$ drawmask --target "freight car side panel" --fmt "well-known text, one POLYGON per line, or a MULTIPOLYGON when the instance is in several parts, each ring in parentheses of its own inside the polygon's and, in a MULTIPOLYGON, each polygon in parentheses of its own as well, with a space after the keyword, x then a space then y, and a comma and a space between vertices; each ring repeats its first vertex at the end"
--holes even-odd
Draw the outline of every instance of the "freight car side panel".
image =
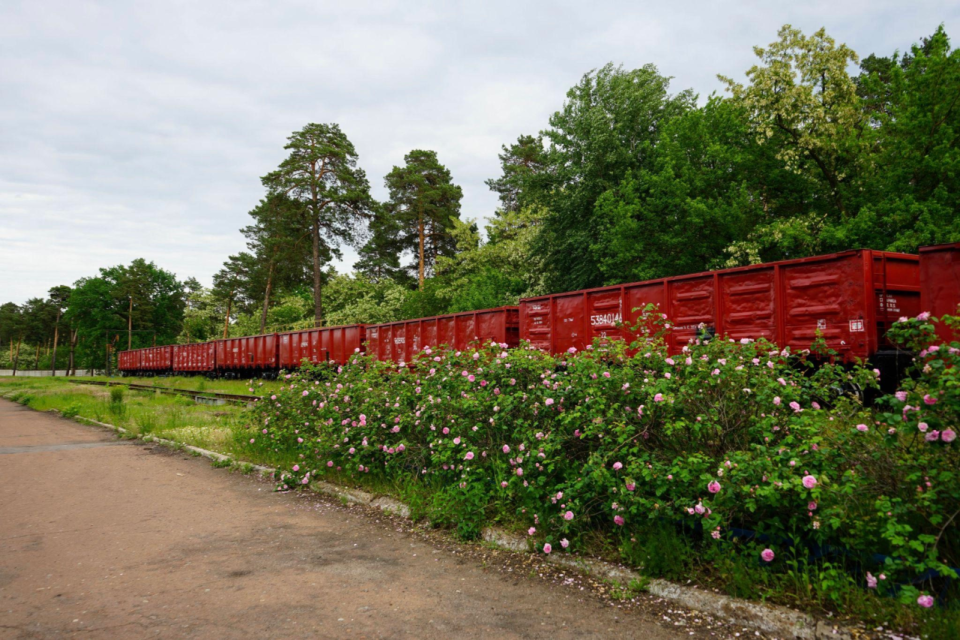
POLYGON ((144 354, 141 366, 141 370, 158 371, 163 371, 172 370, 173 362, 172 360, 173 350, 172 346, 163 346, 161 347, 152 347, 144 349, 144 354))
MULTIPOLYGON (((960 315, 957 308, 960 303, 960 242, 955 244, 924 247, 920 248, 920 266, 922 289, 920 311, 927 311, 937 318, 947 315, 960 315)), ((950 332, 948 328, 941 324, 938 328, 938 337, 945 341, 960 340, 960 335, 950 332)), ((906 312, 902 315, 912 315, 906 312)))
POLYGON ((438 319, 434 318, 423 320, 420 327, 422 348, 430 347, 431 348, 437 348, 441 343, 438 337, 438 319))
POLYGON ((456 350, 467 350, 475 340, 477 336, 475 323, 475 319, 473 315, 459 315, 455 317, 455 340, 453 345, 456 350))
POLYGON ((278 334, 279 348, 279 366, 284 369, 290 369, 299 367, 304 359, 314 363, 321 359, 321 343, 322 337, 318 331, 302 331, 278 334))
POLYGON ((217 358, 218 370, 236 370, 251 369, 270 370, 278 368, 278 355, 277 351, 278 343, 276 334, 231 338, 217 342, 217 358))
POLYGON ((714 279, 711 275, 693 278, 669 280, 667 284, 668 293, 666 314, 673 325, 668 337, 668 344, 675 352, 702 333, 709 334, 717 330, 714 314, 714 279))
POLYGON ((552 352, 552 344, 552 299, 548 298, 539 299, 521 302, 521 338, 529 342, 531 346, 544 351, 552 352))
POLYGON ((764 338, 771 342, 778 342, 777 329, 775 282, 775 268, 768 268, 722 274, 718 278, 720 286, 720 326, 716 329, 720 333, 736 340, 764 338))
POLYGON ((132 372, 140 369, 140 350, 130 350, 120 352, 118 356, 118 367, 120 371, 127 371, 132 372))
POLYGON ((369 327, 366 332, 367 351, 373 359, 379 360, 381 359, 380 348, 380 331, 379 327, 369 327))
POLYGON ((663 281, 648 282, 624 285, 623 290, 623 304, 624 326, 623 335, 630 343, 639 337, 634 329, 648 304, 653 304, 662 312, 665 308, 665 285, 663 281))
POLYGON ((852 254, 827 260, 786 265, 781 266, 784 308, 784 334, 782 346, 788 346, 794 349, 808 349, 819 334, 830 348, 845 358, 866 357, 868 349, 867 332, 870 324, 865 311, 864 262, 852 254))
POLYGON ((599 339, 603 342, 610 339, 620 339, 625 336, 622 329, 623 319, 623 288, 590 291, 586 295, 587 314, 584 340, 585 344, 592 344, 595 339, 599 339))
POLYGON ((402 360, 404 355, 406 338, 402 325, 396 324, 385 327, 385 332, 388 342, 388 347, 386 351, 387 359, 397 363, 402 360))
POLYGON ((875 252, 873 256, 873 277, 875 308, 875 329, 879 348, 889 348, 893 346, 885 338, 886 331, 902 316, 914 317, 920 313, 921 307, 920 265, 917 256, 875 252))
POLYGON ((580 350, 584 349, 589 339, 584 321, 585 303, 585 296, 582 292, 569 295, 556 296, 553 301, 554 322, 551 330, 554 353, 567 352, 571 347, 580 350))
POLYGON ((403 353, 403 362, 411 362, 416 354, 420 352, 421 348, 420 335, 420 323, 417 321, 406 322, 404 327, 405 341, 405 347, 403 353))
POLYGON ((444 345, 450 348, 455 348, 456 336, 456 321, 455 317, 441 317, 437 319, 438 346, 444 345))
POLYGON ((216 353, 216 342, 211 342, 180 345, 173 346, 173 371, 208 373, 215 371, 216 353))

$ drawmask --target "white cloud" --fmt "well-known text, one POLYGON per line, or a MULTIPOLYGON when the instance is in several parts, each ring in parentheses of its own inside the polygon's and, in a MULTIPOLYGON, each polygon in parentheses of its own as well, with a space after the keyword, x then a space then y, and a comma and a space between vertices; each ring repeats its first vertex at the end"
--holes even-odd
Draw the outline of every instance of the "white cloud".
MULTIPOLYGON (((753 62, 752 46, 775 40, 777 28, 787 21, 809 32, 821 26, 863 55, 903 49, 944 22, 952 35, 960 31, 960 10, 955 2, 758 2, 489 2, 468 4, 440 2, 233 2, 5 2, 0 13, 0 302, 44 295, 49 287, 96 274, 98 268, 145 257, 183 277, 194 275, 207 284, 226 256, 244 248, 239 229, 262 193, 258 178, 282 160, 285 137, 308 122, 338 122, 355 144, 377 196, 384 196, 383 177, 411 148, 434 148, 464 190, 463 216, 482 219, 494 211, 496 198, 482 182, 497 174, 500 145, 541 129, 582 73, 611 61, 633 67, 652 62, 674 79, 673 90, 692 87, 703 96, 721 88, 716 73, 740 76, 753 62)), ((346 251, 346 267, 356 259, 346 251)))

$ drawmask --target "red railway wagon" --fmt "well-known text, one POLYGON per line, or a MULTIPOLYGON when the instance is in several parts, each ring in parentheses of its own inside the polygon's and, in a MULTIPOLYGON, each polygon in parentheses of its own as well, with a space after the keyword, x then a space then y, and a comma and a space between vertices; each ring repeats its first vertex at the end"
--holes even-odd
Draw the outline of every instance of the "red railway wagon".
POLYGON ((849 360, 874 356, 885 344, 882 338, 887 328, 901 316, 913 316, 920 312, 920 273, 918 256, 869 250, 859 250, 788 261, 777 262, 525 299, 520 302, 521 338, 551 353, 562 353, 573 347, 581 351, 595 339, 633 339, 633 334, 625 325, 633 325, 647 303, 657 304, 674 326, 668 337, 668 348, 675 354, 687 343, 698 336, 721 335, 736 339, 763 339, 796 349, 809 348, 819 331, 830 347, 849 360))
POLYGON ((278 334, 279 344, 279 367, 283 369, 298 368, 305 359, 314 365, 321 362, 331 362, 344 365, 354 353, 363 351, 366 338, 366 325, 359 324, 333 327, 314 328, 278 334))
MULTIPOLYGON (((960 302, 960 243, 924 247, 920 248, 921 307, 923 311, 928 311, 938 318, 946 314, 957 315, 960 302)), ((945 325, 939 325, 937 334, 943 341, 960 340, 960 335, 953 334, 945 325)))
POLYGON ((467 349, 471 342, 478 341, 482 343, 493 341, 515 347, 519 344, 519 308, 515 306, 506 306, 498 308, 459 313, 377 325, 367 326, 368 352, 380 361, 409 362, 415 354, 427 347, 436 348, 443 345, 459 350, 467 349))
POLYGON ((200 373, 213 374, 216 369, 216 344, 213 340, 209 342, 178 345, 173 346, 173 372, 200 373))
POLYGON ((123 376, 134 375, 138 372, 140 368, 141 350, 127 350, 122 351, 118 355, 118 369, 123 376))
POLYGON ((143 372, 158 373, 163 373, 171 371, 173 367, 173 346, 165 346, 149 347, 138 350, 141 352, 141 358, 139 371, 143 372))
POLYGON ((218 373, 227 374, 234 374, 255 375, 263 373, 274 373, 278 368, 278 346, 277 333, 224 339, 216 341, 216 368, 218 373))

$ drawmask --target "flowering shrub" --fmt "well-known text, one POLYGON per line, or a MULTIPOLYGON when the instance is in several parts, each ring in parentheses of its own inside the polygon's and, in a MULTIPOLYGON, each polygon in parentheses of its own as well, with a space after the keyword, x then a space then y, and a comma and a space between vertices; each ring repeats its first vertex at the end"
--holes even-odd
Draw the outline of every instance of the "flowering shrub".
MULTIPOLYGON (((281 390, 255 406, 248 446, 262 453, 292 456, 299 462, 281 481, 290 488, 330 474, 344 481, 389 482, 420 495, 419 512, 435 522, 455 526, 462 537, 475 537, 486 522, 506 521, 525 531, 544 554, 584 549, 599 533, 617 542, 626 559, 633 558, 637 532, 653 526, 678 527, 697 544, 723 551, 750 529, 762 537, 737 549, 776 571, 811 549, 877 552, 890 556, 882 566, 870 566, 888 584, 932 570, 946 574, 956 564, 957 454, 953 443, 959 400, 955 349, 925 350, 923 373, 874 413, 839 389, 876 386, 878 373, 865 367, 815 366, 803 355, 781 351, 767 342, 714 340, 690 345, 672 358, 656 336, 632 349, 615 342, 557 358, 527 347, 509 350, 493 342, 464 352, 426 350, 402 369, 355 354, 350 363, 330 372, 308 368, 287 378, 281 390)), ((899 593, 917 599, 921 592, 910 586, 899 593)))

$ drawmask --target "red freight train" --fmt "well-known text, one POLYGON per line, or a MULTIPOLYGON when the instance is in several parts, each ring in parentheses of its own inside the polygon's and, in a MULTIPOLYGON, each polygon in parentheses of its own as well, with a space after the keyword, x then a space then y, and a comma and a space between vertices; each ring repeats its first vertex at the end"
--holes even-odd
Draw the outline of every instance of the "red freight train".
MULTIPOLYGON (((947 314, 957 316, 960 303, 960 243, 920 248, 921 309, 930 312, 937 318, 947 314)), ((939 338, 946 341, 960 340, 960 335, 953 335, 946 326, 941 324, 938 329, 939 338)))
POLYGON ((138 372, 140 368, 141 350, 137 349, 138 350, 131 350, 123 351, 118 354, 118 368, 122 375, 129 375, 138 372))
POLYGON ((472 342, 486 343, 492 341, 515 348, 519 343, 519 309, 513 305, 491 309, 459 313, 405 321, 368 326, 367 333, 370 354, 380 361, 409 362, 415 354, 428 347, 435 348, 445 345, 458 350, 467 349, 472 342))
POLYGON ((668 337, 668 347, 674 354, 693 338, 714 335, 754 339, 762 338, 795 349, 808 348, 819 332, 830 347, 849 360, 872 357, 883 345, 884 331, 901 316, 916 316, 920 311, 920 272, 918 256, 868 250, 859 250, 781 262, 777 262, 525 299, 520 302, 521 337, 534 346, 558 354, 573 347, 581 351, 595 339, 634 339, 627 325, 634 325, 644 306, 654 302, 674 326, 668 337))
POLYGON ((225 339, 216 341, 216 350, 217 370, 219 374, 251 376, 274 372, 278 369, 277 333, 225 339))
POLYGON ((173 362, 173 372, 178 373, 194 373, 213 374, 216 370, 216 342, 211 342, 174 345, 173 362))
MULTIPOLYGON (((354 325, 221 340, 203 344, 133 350, 119 353, 119 369, 124 373, 211 372, 223 375, 267 375, 298 366, 303 360, 345 362, 368 341, 371 354, 378 359, 405 363, 424 348, 445 345, 463 351, 472 342, 496 341, 514 348, 521 338, 553 354, 586 347, 596 339, 633 339, 629 326, 635 323, 644 305, 655 303, 674 326, 668 337, 668 347, 675 353, 693 338, 720 335, 736 339, 763 337, 779 345, 807 349, 818 334, 846 360, 891 358, 898 365, 902 354, 888 348, 883 335, 896 319, 929 311, 938 316, 956 312, 960 299, 960 243, 922 248, 919 256, 870 250, 861 250, 523 299, 518 307, 505 307, 376 325, 354 325)), ((943 339, 958 339, 942 331, 943 339)))
POLYGON ((141 355, 139 370, 145 372, 164 372, 172 370, 173 358, 173 346, 165 346, 151 347, 140 349, 141 355))
POLYGON ((313 365, 321 362, 346 363, 353 354, 363 350, 366 339, 366 325, 349 325, 334 327, 315 328, 278 334, 279 340, 279 349, 278 360, 280 369, 293 369, 299 367, 305 359, 313 365))

